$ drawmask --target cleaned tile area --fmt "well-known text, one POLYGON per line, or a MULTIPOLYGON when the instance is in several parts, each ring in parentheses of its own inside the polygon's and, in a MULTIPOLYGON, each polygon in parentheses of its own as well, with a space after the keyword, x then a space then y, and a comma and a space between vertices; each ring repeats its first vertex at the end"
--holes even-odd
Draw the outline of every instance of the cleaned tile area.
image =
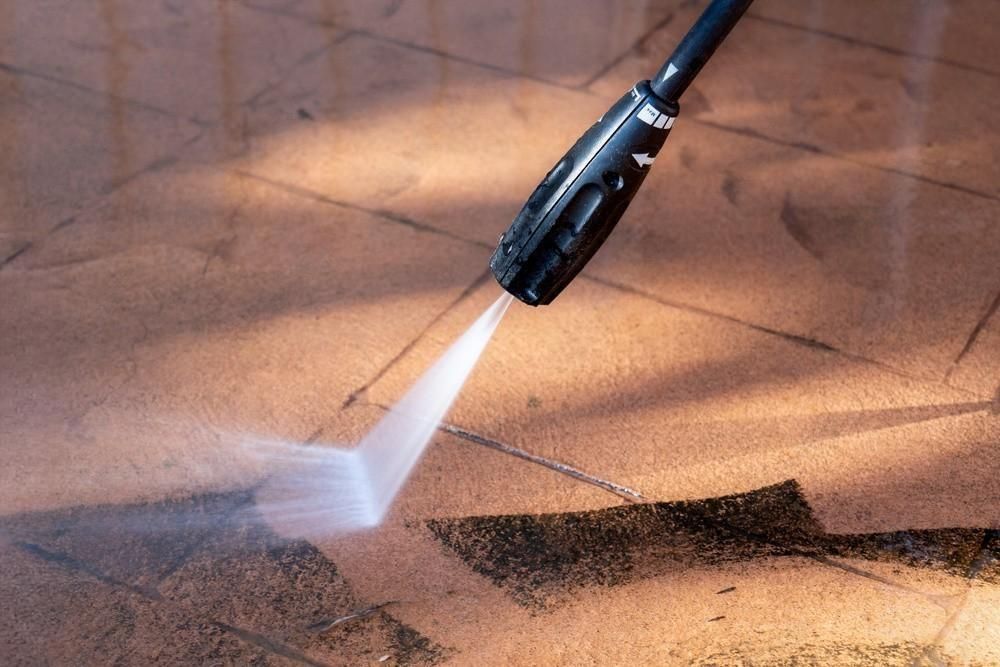
POLYGON ((1000 69, 990 31, 1000 8, 977 0, 929 3, 757 1, 684 98, 680 116, 644 187, 604 248, 555 304, 538 310, 515 303, 381 526, 344 536, 301 529, 264 503, 274 469, 247 442, 317 452, 354 445, 501 292, 486 267, 494 244, 538 181, 585 128, 637 80, 650 76, 705 6, 702 1, 219 0, 212 2, 0 1, 0 599, 0 663, 13 665, 750 664, 1000 664, 1000 133, 1000 69))

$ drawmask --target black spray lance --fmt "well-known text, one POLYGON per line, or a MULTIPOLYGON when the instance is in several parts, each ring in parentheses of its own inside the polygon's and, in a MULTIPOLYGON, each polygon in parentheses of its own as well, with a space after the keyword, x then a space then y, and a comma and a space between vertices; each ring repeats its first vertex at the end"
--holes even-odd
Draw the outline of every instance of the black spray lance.
POLYGON ((679 112, 679 98, 749 6, 753 0, 713 0, 653 79, 637 83, 592 126, 553 168, 529 198, 507 231, 501 236, 489 266, 500 285, 518 299, 530 305, 547 305, 567 286, 599 249, 627 208, 660 151, 679 112))

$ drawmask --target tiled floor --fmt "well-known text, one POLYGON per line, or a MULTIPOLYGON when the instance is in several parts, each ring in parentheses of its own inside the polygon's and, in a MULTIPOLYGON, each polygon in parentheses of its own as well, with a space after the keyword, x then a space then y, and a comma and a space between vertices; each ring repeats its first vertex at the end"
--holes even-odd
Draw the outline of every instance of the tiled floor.
POLYGON ((580 133, 635 81, 650 75, 706 3, 698 0, 402 0, 0 1, 0 600, 0 665, 276 664, 1000 664, 1000 58, 993 45, 1000 7, 986 0, 926 2, 758 0, 683 100, 681 117, 642 192, 604 249, 553 306, 513 306, 437 437, 380 527, 360 534, 307 540, 256 509, 255 489, 266 472, 233 445, 248 434, 322 446, 356 442, 434 359, 500 292, 486 271, 492 245, 540 177, 580 133))

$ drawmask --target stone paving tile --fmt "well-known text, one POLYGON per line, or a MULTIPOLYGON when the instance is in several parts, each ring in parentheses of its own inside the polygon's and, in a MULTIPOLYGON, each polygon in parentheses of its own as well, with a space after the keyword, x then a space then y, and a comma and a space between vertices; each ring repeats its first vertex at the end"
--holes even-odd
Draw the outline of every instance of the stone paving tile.
POLYGON ((867 45, 894 53, 911 54, 990 75, 1000 76, 1000 56, 994 47, 994 37, 990 28, 997 16, 995 5, 977 0, 956 0, 940 4, 903 3, 890 0, 871 1, 853 0, 812 5, 794 0, 770 0, 754 4, 747 17, 759 17, 789 24, 795 28, 835 36, 841 44, 856 44, 860 49, 867 45))
POLYGON ((326 56, 300 66, 284 83, 256 99, 247 119, 252 146, 238 168, 269 179, 362 207, 387 210, 404 219, 431 225, 461 237, 493 245, 533 188, 580 132, 596 120, 608 106, 605 100, 548 86, 362 36, 353 36, 334 47, 326 56))
POLYGON ((339 30, 250 11, 233 0, 214 2, 149 3, 108 0, 98 3, 81 3, 66 0, 12 4, 7 10, 11 37, 2 54, 18 66, 114 96, 139 102, 176 115, 205 123, 217 122, 236 132, 241 121, 240 104, 271 83, 278 81, 303 58, 312 57, 341 35, 339 30))
POLYGON ((280 0, 246 0, 247 6, 281 16, 295 16, 314 22, 367 30, 376 35, 440 53, 565 86, 583 85, 619 58, 647 33, 672 20, 679 3, 672 0, 601 2, 597 0, 550 0, 538 3, 519 3, 506 0, 491 0, 472 3, 456 0, 409 2, 358 0, 333 4, 318 0, 290 3, 280 0))
POLYGON ((1 486, 5 512, 91 502, 110 502, 244 482, 253 471, 232 463, 233 448, 244 433, 304 440, 483 273, 487 256, 482 250, 371 216, 289 195, 258 182, 185 166, 140 180, 0 273, 0 289, 6 294, 0 357, 6 381, 0 391, 5 440, 21 445, 2 449, 1 486))

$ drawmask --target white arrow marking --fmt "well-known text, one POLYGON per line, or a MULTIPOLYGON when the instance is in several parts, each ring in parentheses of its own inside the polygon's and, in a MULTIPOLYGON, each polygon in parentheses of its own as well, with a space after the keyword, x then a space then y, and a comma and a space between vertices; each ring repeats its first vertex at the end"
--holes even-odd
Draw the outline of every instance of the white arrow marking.
POLYGON ((667 70, 663 77, 664 82, 665 81, 675 74, 679 70, 673 63, 669 63, 667 70))
POLYGON ((642 154, 632 154, 632 156, 640 167, 652 165, 656 158, 654 157, 650 157, 647 152, 642 154))

